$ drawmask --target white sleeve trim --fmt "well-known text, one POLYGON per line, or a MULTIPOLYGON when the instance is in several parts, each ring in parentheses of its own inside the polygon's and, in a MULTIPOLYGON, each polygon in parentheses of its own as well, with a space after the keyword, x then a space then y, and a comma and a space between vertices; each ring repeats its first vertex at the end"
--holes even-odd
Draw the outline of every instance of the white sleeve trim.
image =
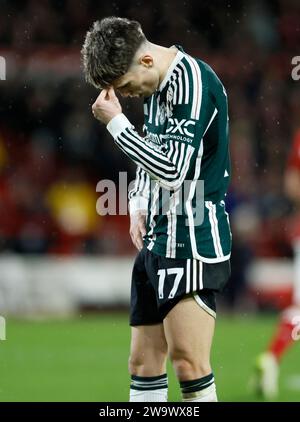
POLYGON ((129 128, 133 127, 133 126, 127 118, 122 112, 111 119, 109 123, 107 125, 107 129, 113 137, 114 138, 115 138, 122 132, 127 128, 129 128))
POLYGON ((134 214, 136 212, 140 210, 146 210, 147 212, 148 206, 148 199, 142 196, 135 196, 131 198, 129 202, 129 208, 130 214, 134 214))

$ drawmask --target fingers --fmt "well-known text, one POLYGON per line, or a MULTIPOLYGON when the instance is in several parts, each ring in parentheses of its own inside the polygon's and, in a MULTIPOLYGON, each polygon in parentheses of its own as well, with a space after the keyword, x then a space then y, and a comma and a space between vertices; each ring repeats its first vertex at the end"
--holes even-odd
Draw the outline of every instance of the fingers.
POLYGON ((100 93, 96 99, 93 105, 93 106, 98 104, 102 102, 106 97, 108 93, 108 90, 106 89, 102 89, 100 93))
POLYGON ((112 86, 110 88, 106 89, 107 88, 102 89, 100 93, 95 101, 92 106, 92 107, 93 112, 96 108, 100 106, 102 102, 106 100, 110 100, 112 97, 116 97, 115 92, 112 86))
POLYGON ((146 234, 146 229, 144 224, 140 226, 140 232, 142 236, 145 236, 146 234))
POLYGON ((136 239, 136 243, 135 244, 136 246, 139 251, 142 250, 143 246, 143 241, 141 235, 136 239))
POLYGON ((106 97, 107 95, 107 91, 106 89, 102 89, 95 102, 95 103, 103 101, 106 97))
POLYGON ((139 211, 130 215, 130 235, 133 243, 135 247, 140 251, 143 247, 143 238, 146 234, 145 221, 146 218, 144 213, 143 213, 139 211))
POLYGON ((143 240, 141 235, 136 235, 138 236, 131 236, 132 241, 135 247, 140 251, 143 247, 143 240))
POLYGON ((113 86, 111 85, 108 90, 108 95, 111 97, 116 97, 115 91, 113 86))
POLYGON ((136 229, 131 229, 130 231, 130 235, 133 243, 136 248, 140 251, 143 247, 143 236, 146 234, 145 231, 142 232, 139 227, 134 228, 136 229))
POLYGON ((101 104, 105 98, 107 94, 107 90, 105 89, 103 89, 100 93, 95 101, 92 105, 92 112, 95 117, 95 113, 98 107, 102 105, 101 104))
POLYGON ((98 98, 100 99, 104 99, 107 95, 107 89, 103 89, 100 93, 98 98))
POLYGON ((106 89, 103 89, 101 92, 99 97, 101 96, 101 100, 104 100, 109 101, 114 99, 117 98, 114 90, 113 86, 111 86, 106 89), (102 96, 100 95, 102 94, 102 96))

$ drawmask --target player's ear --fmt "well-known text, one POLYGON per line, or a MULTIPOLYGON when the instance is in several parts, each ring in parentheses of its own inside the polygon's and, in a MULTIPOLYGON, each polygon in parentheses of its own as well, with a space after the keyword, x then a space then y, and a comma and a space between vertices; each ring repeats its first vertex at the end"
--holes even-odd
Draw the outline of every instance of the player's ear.
POLYGON ((148 68, 151 68, 153 65, 153 57, 151 55, 147 54, 146 54, 142 56, 141 56, 139 60, 139 63, 144 66, 148 68))

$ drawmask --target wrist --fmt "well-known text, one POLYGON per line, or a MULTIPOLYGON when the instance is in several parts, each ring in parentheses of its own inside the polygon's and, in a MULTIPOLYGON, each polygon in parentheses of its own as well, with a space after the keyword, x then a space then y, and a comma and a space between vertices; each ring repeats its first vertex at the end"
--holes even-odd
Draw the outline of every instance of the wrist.
POLYGON ((148 211, 148 200, 145 198, 141 196, 135 196, 131 198, 129 202, 129 207, 130 215, 136 214, 139 213, 146 215, 148 211))
POLYGON ((120 112, 121 113, 116 114, 108 123, 106 127, 107 127, 107 129, 114 138, 115 138, 122 132, 127 128, 131 128, 132 124, 130 122, 124 114, 120 112))
POLYGON ((114 114, 110 117, 109 116, 105 123, 107 127, 111 121, 121 114, 122 114, 121 110, 120 112, 118 112, 114 114))

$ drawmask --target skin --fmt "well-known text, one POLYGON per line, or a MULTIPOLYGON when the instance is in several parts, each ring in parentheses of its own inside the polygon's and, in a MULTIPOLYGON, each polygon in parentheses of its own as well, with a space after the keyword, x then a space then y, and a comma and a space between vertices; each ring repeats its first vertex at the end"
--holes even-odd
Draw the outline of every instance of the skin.
POLYGON ((299 208, 300 204, 300 172, 296 169, 291 169, 287 170, 284 180, 284 186, 286 194, 295 205, 299 208))
POLYGON ((141 376, 158 376, 166 373, 166 365, 167 357, 169 356, 178 379, 184 381, 198 379, 210 374, 212 371, 210 363, 210 354, 212 341, 214 332, 215 320, 195 302, 194 298, 184 298, 168 313, 162 324, 132 327, 130 355, 129 362, 129 370, 130 374, 141 376))
MULTIPOLYGON (((114 81, 112 85, 107 89, 103 89, 92 106, 92 112, 95 118, 107 125, 112 118, 123 112, 118 98, 116 92, 120 93, 124 97, 146 97, 152 95, 157 89, 164 78, 170 65, 177 53, 177 48, 167 48, 153 44, 147 41, 139 48, 127 73, 120 78, 114 81)), ((143 246, 143 237, 146 233, 145 227, 146 215, 147 210, 141 210, 131 215, 130 224, 130 236, 135 247, 140 251, 143 246)))
POLYGON ((131 239, 135 247, 140 251, 143 247, 143 238, 146 234, 146 230, 145 226, 146 220, 146 216, 147 210, 139 210, 130 215, 130 228, 129 232, 131 237, 131 239))
MULTIPOLYGON (((211 372, 210 361, 210 351, 214 330, 215 320, 199 306, 193 298, 184 298, 168 314, 162 324, 132 327, 129 366, 129 374, 141 376, 156 376, 166 373, 166 362, 168 355, 171 360, 179 381, 193 380, 207 375, 211 372)), ((146 42, 137 52, 127 73, 113 83, 110 87, 102 90, 92 106, 92 112, 95 118, 107 125, 113 118, 122 112, 122 108, 116 95, 118 91, 123 97, 147 97, 151 95, 157 90, 177 52, 176 48, 166 48, 146 42)), ((147 210, 140 210, 130 215, 130 235, 133 243, 139 251, 143 246, 143 237, 146 233, 145 222, 147 210)))
POLYGON ((146 42, 139 49, 135 55, 132 63, 127 73, 120 78, 114 81, 112 85, 106 89, 103 89, 92 106, 92 112, 95 118, 107 125, 111 119, 122 112, 122 108, 116 95, 116 91, 125 97, 147 97, 151 95, 157 90, 177 52, 177 48, 170 48, 170 49, 146 42))

